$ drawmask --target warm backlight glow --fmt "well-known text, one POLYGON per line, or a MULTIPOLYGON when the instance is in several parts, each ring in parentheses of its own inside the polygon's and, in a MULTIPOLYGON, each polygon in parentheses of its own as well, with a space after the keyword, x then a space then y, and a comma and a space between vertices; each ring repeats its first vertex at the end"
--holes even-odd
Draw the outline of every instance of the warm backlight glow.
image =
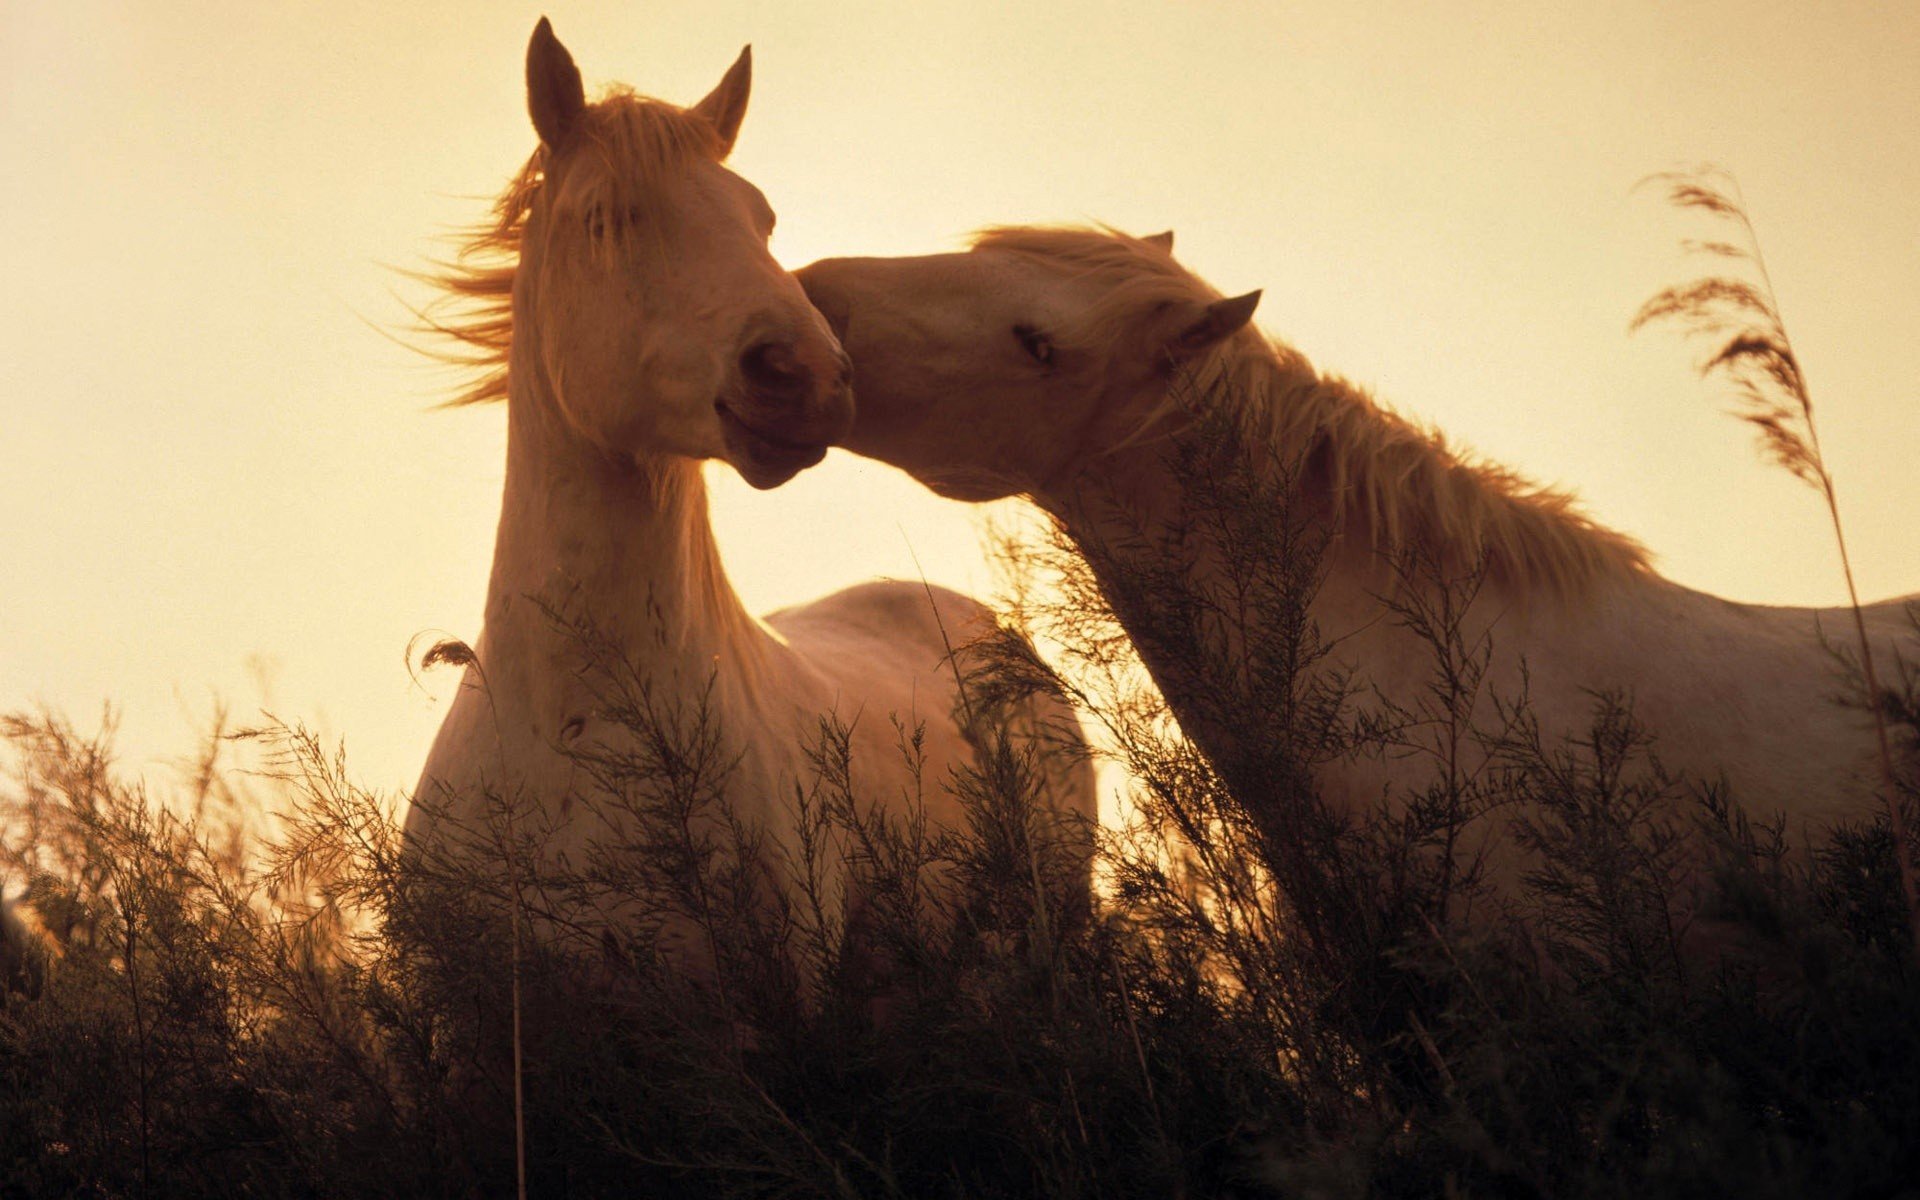
MULTIPOLYGON (((587 77, 690 103, 752 42, 756 82, 733 163, 779 210, 775 252, 791 267, 824 255, 943 251, 979 225, 1098 219, 1139 233, 1174 227, 1181 259, 1229 294, 1264 287, 1259 324, 1483 454, 1580 493, 1595 516, 1645 541, 1668 576, 1745 601, 1833 604, 1844 598, 1825 511, 1808 490, 1766 465, 1670 333, 1625 334, 1638 303, 1691 269, 1674 252, 1685 225, 1634 180, 1673 165, 1713 159, 1739 176, 1814 397, 1864 596, 1920 590, 1920 542, 1911 519, 1920 459, 1920 10, 1849 5, 1513 5, 1494 12, 1415 4, 756 4, 717 0, 697 5, 563 5, 548 13, 587 77)), ((521 87, 521 53, 539 10, 521 5, 111 5, 13 5, 0 20, 0 225, 9 244, 0 307, 0 564, 0 705, 121 706, 132 759, 181 749, 216 695, 345 735, 357 775, 381 786, 410 785, 454 682, 452 671, 411 679, 403 655, 414 635, 476 634, 503 468, 503 410, 430 411, 455 381, 389 337, 424 293, 395 273, 447 248, 435 236, 476 219, 534 146, 521 87)), ((840 454, 767 494, 714 468, 716 523, 731 575, 750 607, 765 611, 880 574, 988 589, 975 510, 937 500, 894 471, 840 454)))

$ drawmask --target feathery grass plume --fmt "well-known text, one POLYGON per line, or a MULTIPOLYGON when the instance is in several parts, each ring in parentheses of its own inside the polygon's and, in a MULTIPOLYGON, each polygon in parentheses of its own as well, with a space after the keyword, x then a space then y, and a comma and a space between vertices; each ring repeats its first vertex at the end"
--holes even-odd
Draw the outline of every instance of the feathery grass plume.
POLYGON ((1711 164, 1657 174, 1642 181, 1663 187, 1669 205, 1698 213, 1727 231, 1725 238, 1685 239, 1682 247, 1746 275, 1716 273, 1662 290, 1644 304, 1629 323, 1630 333, 1654 324, 1677 324, 1686 336, 1709 338, 1715 349, 1698 364, 1702 378, 1719 377, 1730 387, 1735 401, 1733 414, 1756 429, 1763 454, 1819 493, 1829 513, 1855 623, 1867 707, 1874 716, 1882 774, 1882 794, 1894 840, 1915 955, 1920 957, 1920 890, 1889 742, 1885 707, 1855 583, 1832 476, 1823 460, 1809 387, 1781 317, 1777 297, 1738 182, 1729 171, 1711 164))

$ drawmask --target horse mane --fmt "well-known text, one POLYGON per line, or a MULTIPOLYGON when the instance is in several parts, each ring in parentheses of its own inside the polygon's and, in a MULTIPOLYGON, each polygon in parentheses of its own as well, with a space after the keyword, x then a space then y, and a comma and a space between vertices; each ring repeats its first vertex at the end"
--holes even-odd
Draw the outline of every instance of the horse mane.
POLYGON ((1231 340, 1195 373, 1198 394, 1209 394, 1209 384, 1223 387, 1251 444, 1284 449, 1305 487, 1328 498, 1338 526, 1384 550, 1419 549, 1447 570, 1473 570, 1483 563, 1492 580, 1574 596, 1602 579, 1636 576, 1652 570, 1645 549, 1633 538, 1600 524, 1581 511, 1572 492, 1539 485, 1514 471, 1453 448, 1437 429, 1410 420, 1382 406, 1365 389, 1337 376, 1319 374, 1300 353, 1253 330, 1231 340))
MULTIPOLYGON (((508 392, 508 362, 513 330, 512 293, 534 205, 548 185, 549 148, 539 146, 493 204, 491 218, 460 232, 454 259, 435 263, 431 271, 407 273, 438 290, 436 301, 415 312, 418 331, 448 344, 422 347, 430 356, 470 373, 472 379, 444 404, 453 407, 506 399, 508 392)), ((613 85, 585 111, 561 152, 566 168, 552 207, 582 214, 597 205, 614 214, 644 209, 658 177, 690 161, 723 158, 720 136, 709 121, 678 106, 613 85)), ((616 230, 631 234, 646 228, 643 222, 615 222, 616 230)))
MULTIPOLYGON (((1652 570, 1642 545, 1582 514, 1572 493, 1536 485, 1517 473, 1453 449, 1437 430, 1413 422, 1378 404, 1366 390, 1336 376, 1322 376, 1301 353, 1248 327, 1198 363, 1145 412, 1132 442, 1164 423, 1191 416, 1193 403, 1210 399, 1228 404, 1248 445, 1282 451, 1301 484, 1328 498, 1337 527, 1383 550, 1420 548, 1451 568, 1472 568, 1483 561, 1492 579, 1573 594, 1602 579, 1638 575, 1652 570)), ((1142 321, 1167 303, 1212 303, 1220 294, 1185 270, 1163 246, 1101 227, 999 227, 978 235, 974 247, 1028 254, 1071 266, 1106 283, 1103 299, 1061 334, 1061 340, 1110 347, 1136 336, 1142 321)))

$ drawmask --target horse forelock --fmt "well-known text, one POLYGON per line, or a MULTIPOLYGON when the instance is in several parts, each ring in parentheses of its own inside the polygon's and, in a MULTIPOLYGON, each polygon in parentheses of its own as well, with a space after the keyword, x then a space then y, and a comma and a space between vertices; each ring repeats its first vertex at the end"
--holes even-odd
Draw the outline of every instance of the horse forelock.
MULTIPOLYGON (((539 146, 494 203, 491 217, 462 232, 454 259, 414 276, 439 290, 439 299, 418 314, 419 330, 448 344, 427 349, 436 358, 470 372, 470 381, 445 403, 456 406, 506 399, 508 392, 507 367, 513 332, 512 295, 533 212, 544 195, 562 213, 581 213, 597 204, 616 214, 647 209, 662 180, 691 162, 723 158, 720 135, 706 119, 669 103, 644 97, 616 84, 585 110, 564 148, 565 168, 556 190, 549 176, 550 149, 539 146)), ((615 225, 616 237, 637 234, 649 225, 625 221, 615 225)))
POLYGON ((972 242, 973 249, 1022 255, 1064 265, 1095 285, 1097 299, 1066 326, 1047 331, 1060 345, 1098 348, 1128 343, 1139 333, 1141 323, 1171 305, 1197 302, 1203 304, 1219 299, 1219 293, 1179 265, 1162 246, 1104 226, 996 226, 978 232, 972 242))

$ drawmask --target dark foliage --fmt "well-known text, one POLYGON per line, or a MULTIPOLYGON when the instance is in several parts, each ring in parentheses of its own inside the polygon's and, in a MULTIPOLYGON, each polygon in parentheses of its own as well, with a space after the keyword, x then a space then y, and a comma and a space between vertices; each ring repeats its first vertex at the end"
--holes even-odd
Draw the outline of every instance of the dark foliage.
MULTIPOLYGON (((1083 887, 1085 833, 1045 816, 1031 741, 988 735, 976 769, 921 786, 956 789, 972 814, 966 829, 931 829, 912 802, 882 814, 854 793, 845 725, 822 718, 796 846, 777 847, 726 809, 724 733, 699 706, 668 707, 590 628, 577 629, 623 743, 579 750, 587 804, 615 831, 588 861, 557 865, 541 853, 548 830, 527 797, 496 797, 493 819, 435 851, 403 846, 388 802, 353 787, 339 757, 287 725, 209 743, 221 754, 263 754, 264 775, 235 776, 210 752, 180 797, 152 797, 114 772, 109 745, 45 714, 12 719, 7 858, 51 956, 16 962, 0 1007, 0 1196, 488 1196, 511 1194, 520 1144, 536 1196, 1907 1196, 1920 1178, 1920 998, 1886 821, 1846 826, 1799 850, 1711 786, 1666 775, 1622 698, 1597 696, 1590 727, 1565 737, 1481 685, 1488 647, 1462 638, 1458 616, 1478 583, 1411 559, 1394 613, 1432 647, 1430 686, 1361 721, 1307 614, 1319 550, 1290 511, 1290 477, 1203 420, 1187 454, 1199 541, 1233 548, 1217 592, 1198 594, 1172 545, 1144 575, 1062 542, 1013 548, 1014 623, 1058 649, 1058 675, 1014 636, 987 646, 967 692, 985 728, 1009 727, 1033 687, 1066 687, 1132 779, 1122 821, 1100 833, 1093 905, 1083 887), (1314 769, 1334 755, 1393 751, 1433 762, 1432 784, 1356 819, 1320 803, 1314 769), (1106 600, 1127 613, 1157 674, 1204 681, 1211 704, 1190 719, 1232 724, 1236 751, 1212 763, 1182 738, 1106 600), (1496 889, 1460 834, 1498 821, 1532 856, 1527 876, 1496 889)), ((1919 733, 1920 694, 1907 676, 1882 707, 1919 733)))

